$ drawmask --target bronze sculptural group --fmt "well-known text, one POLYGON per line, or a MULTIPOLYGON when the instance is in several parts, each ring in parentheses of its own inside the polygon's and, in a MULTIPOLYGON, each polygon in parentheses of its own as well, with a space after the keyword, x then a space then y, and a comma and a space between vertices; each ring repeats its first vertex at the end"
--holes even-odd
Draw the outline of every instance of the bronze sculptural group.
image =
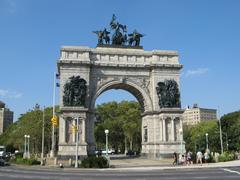
POLYGON ((98 38, 98 44, 103 44, 105 40, 105 44, 110 44, 110 37, 109 36, 110 32, 107 31, 105 27, 103 31, 99 30, 101 31, 93 31, 93 33, 97 34, 98 38))
POLYGON ((177 82, 174 80, 165 80, 164 82, 160 82, 158 83, 158 87, 156 87, 158 98, 159 96, 159 104, 160 108, 180 108, 181 106, 180 98, 180 94, 177 82))
POLYGON ((68 79, 71 81, 66 82, 66 84, 64 86, 64 91, 63 102, 64 106, 85 106, 85 100, 87 92, 87 88, 86 84, 87 82, 82 78, 79 77, 81 76, 73 76, 68 79))
MULTIPOLYGON (((127 26, 119 23, 119 22, 116 21, 116 16, 113 14, 112 18, 110 22, 110 27, 113 32, 111 40, 112 41, 112 45, 129 46, 140 46, 140 40, 144 35, 136 31, 138 30, 134 30, 133 33, 129 34, 127 34, 127 26)), ((104 28, 104 30, 97 31, 93 31, 93 33, 97 34, 98 38, 98 45, 109 44, 110 44, 110 35, 109 37, 110 32, 105 29, 107 28, 104 28)))

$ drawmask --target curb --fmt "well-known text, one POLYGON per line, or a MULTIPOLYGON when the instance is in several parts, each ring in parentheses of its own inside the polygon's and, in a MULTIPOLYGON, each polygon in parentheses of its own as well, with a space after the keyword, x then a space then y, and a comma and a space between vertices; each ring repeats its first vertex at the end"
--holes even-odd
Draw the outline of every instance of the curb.
POLYGON ((189 169, 193 169, 216 168, 220 168, 237 167, 239 166, 240 168, 240 161, 236 162, 237 161, 234 161, 230 163, 229 162, 223 163, 213 163, 200 165, 196 164, 191 165, 187 166, 146 166, 134 167, 106 168, 99 169, 93 168, 71 168, 73 167, 60 168, 57 166, 32 166, 18 165, 14 164, 10 166, 17 167, 23 169, 34 170, 45 171, 43 170, 51 171, 55 170, 60 171, 71 172, 96 171, 141 171, 146 170, 144 171, 150 170, 148 171, 155 170, 172 170, 189 169))

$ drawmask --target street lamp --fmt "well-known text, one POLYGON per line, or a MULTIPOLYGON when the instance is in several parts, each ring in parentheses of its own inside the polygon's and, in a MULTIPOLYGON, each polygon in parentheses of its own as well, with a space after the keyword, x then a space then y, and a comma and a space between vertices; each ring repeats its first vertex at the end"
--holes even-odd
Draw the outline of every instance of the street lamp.
POLYGON ((208 133, 205 134, 206 138, 206 148, 208 151, 208 133))
POLYGON ((28 149, 27 156, 29 160, 30 156, 30 154, 29 145, 30 147, 29 143, 30 139, 30 135, 27 135, 28 141, 28 149))
POLYGON ((228 140, 228 134, 224 132, 221 133, 226 136, 226 146, 228 152, 228 145, 229 147, 228 140))
POLYGON ((106 138, 106 157, 108 157, 108 138, 109 130, 107 129, 105 130, 106 138))
POLYGON ((27 135, 25 133, 24 137, 25 141, 24 142, 24 151, 23 158, 26 158, 27 156, 26 147, 27 149, 26 145, 26 141, 27 135))
POLYGON ((181 156, 183 153, 183 135, 182 137, 183 131, 181 127, 179 130, 180 139, 181 145, 181 156))

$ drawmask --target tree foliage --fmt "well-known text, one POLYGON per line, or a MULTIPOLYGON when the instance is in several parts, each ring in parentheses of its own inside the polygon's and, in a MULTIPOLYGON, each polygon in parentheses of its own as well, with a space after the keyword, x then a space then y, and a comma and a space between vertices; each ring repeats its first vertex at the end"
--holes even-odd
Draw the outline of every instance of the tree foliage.
MULTIPOLYGON (((38 107, 40 106, 35 106, 34 108, 25 113, 20 116, 18 120, 8 127, 6 131, 0 136, 0 144, 2 144, 6 146, 11 151, 14 149, 18 149, 22 151, 24 151, 24 136, 25 134, 30 135, 30 151, 36 153, 40 153, 41 151, 42 134, 43 116, 43 111, 38 107)), ((52 107, 49 107, 44 110, 45 116, 45 140, 45 150, 47 153, 50 149, 51 145, 51 133, 52 135, 51 126, 51 122, 50 120, 52 116, 52 107)))
POLYGON ((219 131, 218 124, 216 120, 212 120, 212 121, 201 122, 198 124, 197 125, 188 127, 189 126, 184 126, 184 131, 183 129, 184 134, 184 138, 186 145, 186 150, 190 150, 193 152, 195 152, 199 150, 203 151, 206 149, 207 145, 207 141, 208 138, 208 145, 210 150, 216 152, 220 152, 220 144, 219 131), (207 132, 208 136, 206 140, 206 134, 207 132))
MULTIPOLYGON (((185 126, 184 129, 184 139, 186 143, 186 149, 189 150, 193 151, 193 152, 199 149, 204 150, 206 147, 206 133, 208 133, 208 137, 209 145, 210 150, 216 152, 221 152, 220 137, 220 132, 219 121, 215 120, 211 120, 213 121, 202 122, 194 126, 185 126)), ((221 117, 221 121, 223 145, 223 150, 226 151, 226 150, 233 151, 239 151, 240 149, 240 111, 236 111, 238 112, 233 112, 225 115, 221 117)))
POLYGON ((104 130, 107 129, 109 130, 109 145, 117 150, 120 149, 123 153, 125 146, 125 138, 129 149, 139 151, 141 146, 141 111, 139 103, 131 101, 132 102, 124 101, 118 103, 114 101, 113 102, 105 103, 101 105, 98 105, 96 109, 97 113, 97 121, 95 124, 95 137, 96 143, 98 148, 103 148, 105 144, 105 135, 104 130))
MULTIPOLYGON (((236 111, 236 112, 229 113, 221 117, 221 122, 223 134, 223 140, 226 142, 228 142, 229 146, 228 149, 231 150, 235 151, 240 150, 240 111, 236 111)), ((225 149, 227 144, 228 143, 225 143, 224 144, 225 149)))

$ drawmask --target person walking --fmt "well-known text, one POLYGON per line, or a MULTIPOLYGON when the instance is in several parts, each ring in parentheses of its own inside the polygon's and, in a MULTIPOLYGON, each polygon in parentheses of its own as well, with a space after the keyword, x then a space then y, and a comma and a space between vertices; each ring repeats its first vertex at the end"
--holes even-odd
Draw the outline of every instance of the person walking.
POLYGON ((202 166, 202 161, 203 155, 201 151, 199 150, 197 153, 197 165, 199 162, 202 166))
POLYGON ((205 163, 208 163, 209 159, 210 158, 208 149, 207 148, 204 154, 204 159, 205 163))
POLYGON ((173 154, 174 162, 173 160, 173 165, 177 165, 177 153, 175 151, 173 154))
POLYGON ((188 151, 187 156, 187 165, 193 164, 192 163, 192 152, 190 151, 188 151))

